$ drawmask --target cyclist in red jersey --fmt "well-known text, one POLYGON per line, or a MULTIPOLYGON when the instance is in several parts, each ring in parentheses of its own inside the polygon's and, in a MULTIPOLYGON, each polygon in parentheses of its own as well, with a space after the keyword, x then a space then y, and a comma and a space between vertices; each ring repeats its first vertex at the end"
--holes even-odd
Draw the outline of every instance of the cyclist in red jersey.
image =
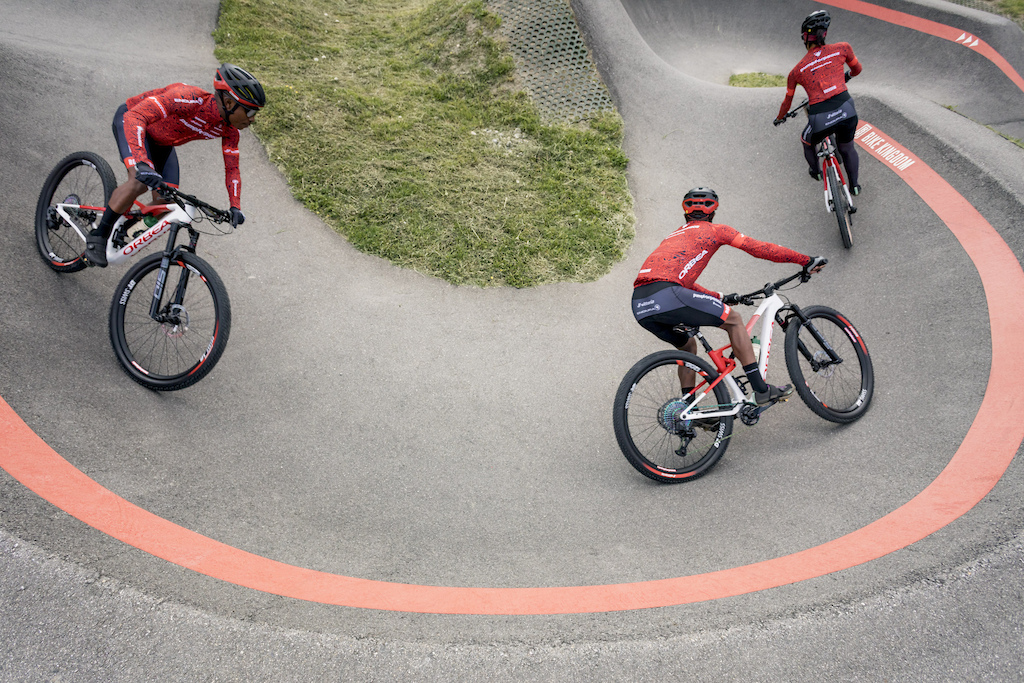
MULTIPOLYGON (((755 393, 756 403, 763 405, 790 395, 794 389, 789 385, 779 387, 767 384, 758 370, 757 361, 741 315, 727 304, 736 302, 735 295, 727 295, 701 287, 696 280, 718 249, 724 245, 736 247, 758 258, 780 263, 794 263, 813 273, 824 267, 824 258, 805 255, 785 247, 747 237, 730 226, 711 222, 719 205, 717 194, 711 188, 699 187, 687 192, 682 202, 687 223, 668 236, 645 261, 634 283, 632 311, 639 324, 660 339, 684 351, 697 353, 697 342, 680 327, 716 326, 727 332, 736 358, 742 366, 755 393)), ((691 392, 695 384, 694 372, 680 365, 679 376, 684 395, 691 392)))
POLYGON ((241 210, 241 180, 239 170, 239 132, 249 126, 256 114, 266 103, 265 92, 257 80, 248 72, 232 64, 223 64, 216 70, 213 94, 199 88, 179 83, 146 92, 128 99, 115 113, 113 129, 121 157, 129 173, 129 179, 113 191, 98 226, 87 238, 85 258, 89 265, 106 267, 106 244, 116 219, 129 210, 137 198, 149 189, 154 191, 154 201, 161 201, 157 193, 162 183, 176 187, 179 181, 179 168, 175 147, 197 139, 221 139, 227 188, 233 227, 243 223, 245 218, 241 210))
POLYGON ((803 149, 811 177, 820 181, 821 174, 814 146, 830 134, 835 133, 839 151, 847 171, 852 193, 857 196, 861 190, 859 183, 859 157, 853 141, 858 121, 856 110, 846 85, 849 79, 860 74, 863 68, 849 44, 842 42, 826 46, 825 40, 831 19, 826 10, 816 10, 804 19, 801 30, 807 53, 788 75, 786 95, 775 123, 781 123, 791 106, 797 85, 802 85, 808 96, 808 124, 801 135, 803 149), (851 67, 849 73, 844 69, 847 64, 851 67))

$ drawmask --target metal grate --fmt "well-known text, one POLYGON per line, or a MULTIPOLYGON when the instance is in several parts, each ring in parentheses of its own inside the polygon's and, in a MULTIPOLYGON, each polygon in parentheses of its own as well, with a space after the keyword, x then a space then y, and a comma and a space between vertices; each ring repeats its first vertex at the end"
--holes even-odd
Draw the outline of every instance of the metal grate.
POLYGON ((613 110, 613 103, 591 59, 567 0, 489 0, 488 6, 502 18, 501 34, 507 39, 516 61, 519 78, 545 118, 570 121, 585 119, 602 110, 613 110))
POLYGON ((1000 7, 1000 3, 989 0, 948 0, 949 2, 974 9, 985 11, 1006 17, 1014 21, 1024 28, 1024 17, 1015 17, 1010 13, 1004 10, 1000 7))

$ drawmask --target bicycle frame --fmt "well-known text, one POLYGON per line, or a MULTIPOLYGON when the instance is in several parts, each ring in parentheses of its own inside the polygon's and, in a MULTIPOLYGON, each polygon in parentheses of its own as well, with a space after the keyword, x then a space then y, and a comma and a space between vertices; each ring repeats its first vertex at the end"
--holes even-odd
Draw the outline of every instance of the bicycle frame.
MULTIPOLYGON (((755 419, 765 407, 758 408, 755 401, 744 393, 733 373, 737 366, 735 358, 725 356, 725 352, 732 347, 730 343, 715 350, 697 328, 693 334, 703 346, 720 376, 711 383, 704 382, 695 388, 695 398, 679 418, 683 419, 706 418, 737 415, 746 408, 758 411, 751 415, 755 419), (728 406, 719 406, 722 410, 712 411, 698 407, 692 415, 690 411, 721 382, 725 382, 731 401, 728 406)), ((823 364, 836 364, 844 362, 796 304, 784 302, 775 289, 788 280, 784 280, 768 286, 763 290, 767 295, 745 325, 748 336, 757 328, 760 341, 758 360, 758 370, 765 379, 775 323, 780 324, 785 331, 792 318, 799 318, 799 324, 804 325, 830 358, 823 364), (783 311, 792 312, 789 316, 782 316, 783 311)), ((805 357, 811 358, 807 350, 800 341, 797 347, 805 357)))
MULTIPOLYGON (((115 241, 122 231, 122 227, 129 218, 125 216, 119 217, 115 223, 106 247, 107 262, 111 265, 123 262, 137 254, 170 228, 172 224, 191 224, 197 215, 197 209, 188 203, 184 203, 184 208, 176 204, 145 206, 136 203, 140 208, 141 215, 160 215, 159 220, 151 227, 135 233, 123 246, 118 246, 115 241)), ((55 208, 58 213, 79 235, 84 243, 86 239, 76 221, 72 220, 71 213, 80 210, 90 210, 103 214, 103 207, 88 207, 72 204, 56 204, 55 208)))
MULTIPOLYGON (((736 359, 725 357, 725 352, 731 348, 731 343, 714 350, 699 331, 695 335, 705 348, 719 375, 718 379, 709 384, 705 383, 695 389, 700 392, 691 405, 697 405, 706 395, 714 390, 714 386, 723 381, 728 390, 732 403, 723 410, 711 412, 698 408, 699 417, 706 418, 735 415, 739 413, 746 404, 757 404, 745 394, 732 374, 737 366, 736 359)), ((761 302, 746 324, 746 330, 749 337, 759 322, 758 334, 760 341, 758 360, 758 370, 762 377, 766 376, 767 364, 771 349, 772 336, 778 313, 789 306, 774 292, 761 302)), ((685 418, 689 416, 689 409, 681 417, 685 418)))
POLYGON ((827 211, 834 214, 836 210, 833 200, 827 171, 830 166, 834 168, 838 178, 846 195, 848 205, 853 206, 851 194, 839 163, 833 136, 829 135, 818 144, 817 155, 821 160, 822 175, 824 187, 824 194, 827 211))

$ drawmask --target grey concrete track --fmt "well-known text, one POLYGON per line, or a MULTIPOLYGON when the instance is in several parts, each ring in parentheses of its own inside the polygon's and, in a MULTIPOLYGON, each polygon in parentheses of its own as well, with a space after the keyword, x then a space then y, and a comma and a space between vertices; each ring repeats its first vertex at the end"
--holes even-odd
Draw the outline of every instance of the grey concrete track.
MULTIPOLYGON (((627 258, 599 282, 516 291, 455 288, 358 253, 295 203, 251 134, 242 135, 244 205, 251 220, 231 237, 201 239, 198 252, 216 267, 231 294, 234 322, 228 349, 215 371, 193 389, 157 395, 133 385, 116 365, 106 334, 107 308, 121 269, 55 275, 38 259, 31 234, 35 200, 49 169, 68 152, 87 148, 115 160, 109 117, 126 96, 177 80, 210 85, 215 0, 149 2, 37 3, 13 0, 0 30, 0 188, 0 394, 50 446, 90 477, 146 510, 225 543, 290 564, 382 581, 455 586, 566 586, 639 581, 712 571, 785 555, 851 532, 899 507, 927 485, 950 460, 979 407, 989 373, 988 309, 976 269, 933 212, 889 171, 864 154, 855 250, 845 252, 800 159, 796 128, 770 126, 783 92, 730 89, 721 84, 732 70, 786 71, 801 56, 794 29, 813 3, 728 1, 714 4, 625 0, 577 0, 573 8, 625 122, 639 234, 627 258), (633 323, 626 305, 640 260, 681 220, 680 195, 697 183, 715 186, 723 199, 719 219, 757 237, 832 259, 826 274, 791 295, 800 304, 826 303, 851 316, 869 342, 878 379, 874 406, 862 422, 842 429, 823 423, 795 400, 738 432, 723 461, 700 482, 674 487, 654 486, 628 468, 610 430, 610 398, 629 365, 660 346, 633 323), (159 49, 138 44, 139 28, 161 37, 159 49)), ((34 495, 6 474, 0 476, 0 643, 0 676, 5 680, 188 680, 433 679, 834 678, 1009 679, 1021 676, 1021 465, 1016 459, 993 492, 969 514, 909 548, 835 575, 726 600, 635 612, 547 617, 451 617, 330 607, 258 593, 181 569, 91 530, 34 495)), ((1012 133, 1022 96, 990 63, 958 58, 950 45, 836 9, 830 38, 852 42, 867 70, 852 86, 860 114, 919 155, 979 209, 1020 256, 1021 150, 943 104, 1012 133)), ((1020 29, 947 4, 882 3, 948 24, 968 23, 1023 72, 1020 29)), ((701 280, 712 289, 749 290, 790 271, 723 249, 701 280)), ((184 188, 223 204, 218 145, 196 143, 180 148, 184 188)))

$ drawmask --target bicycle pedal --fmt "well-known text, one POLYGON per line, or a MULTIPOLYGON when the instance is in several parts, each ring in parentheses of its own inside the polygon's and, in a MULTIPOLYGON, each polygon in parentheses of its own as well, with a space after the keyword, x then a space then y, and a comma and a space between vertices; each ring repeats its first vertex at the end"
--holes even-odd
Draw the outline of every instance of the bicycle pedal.
POLYGON ((852 214, 856 213, 857 211, 857 207, 854 206, 850 206, 849 209, 849 213, 852 214))

